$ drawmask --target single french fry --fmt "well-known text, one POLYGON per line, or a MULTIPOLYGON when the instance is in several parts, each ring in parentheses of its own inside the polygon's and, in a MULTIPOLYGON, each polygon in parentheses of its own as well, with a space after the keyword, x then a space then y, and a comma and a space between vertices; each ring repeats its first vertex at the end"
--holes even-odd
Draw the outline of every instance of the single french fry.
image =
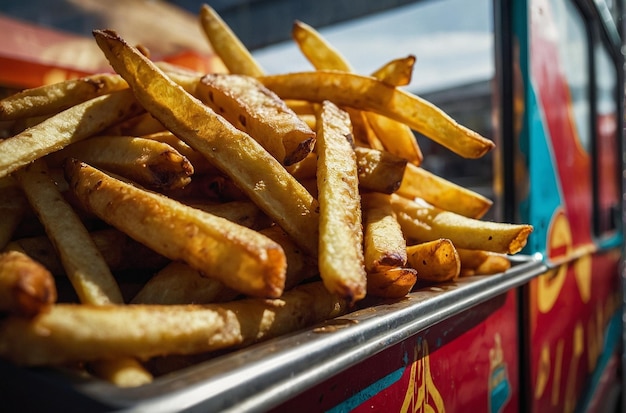
POLYGON ((412 290, 416 283, 418 278, 418 271, 412 268, 394 267, 384 268, 379 272, 367 273, 367 292, 368 296, 387 298, 401 298, 407 295, 412 290))
POLYGON ((351 130, 349 116, 329 101, 324 101, 318 114, 317 149, 318 160, 317 171, 318 201, 320 209, 319 252, 319 267, 320 275, 327 289, 353 303, 363 298, 366 293, 366 278, 362 245, 363 237, 356 157, 351 139, 351 130))
POLYGON ((518 252, 526 245, 527 239, 534 228, 530 225, 484 221, 467 217, 435 207, 420 199, 409 200, 393 193, 390 197, 393 209, 406 237, 417 242, 435 241, 440 238, 447 238, 458 248, 485 250, 499 253, 514 254, 518 252))
POLYGON ((176 135, 202 154, 227 175, 269 216, 291 235, 302 247, 312 254, 316 255, 318 226, 317 202, 305 188, 285 170, 283 166, 248 135, 238 130, 166 77, 147 59, 113 32, 95 31, 94 36, 114 67, 128 82, 140 103, 176 135))
POLYGON ((187 144, 169 131, 164 131, 140 136, 146 139, 150 139, 167 144, 172 147, 182 155, 189 160, 193 167, 194 175, 207 174, 209 173, 216 174, 218 170, 199 152, 192 148, 187 144))
POLYGON ((154 377, 137 359, 128 357, 114 359, 96 360, 90 363, 90 369, 98 377, 123 388, 136 387, 144 385, 152 382, 154 377))
POLYGON ((506 255, 495 253, 488 251, 463 249, 458 247, 457 249, 461 262, 461 276, 478 275, 491 275, 503 272, 507 270, 511 267, 511 262, 506 255))
POLYGON ((416 138, 411 129, 405 124, 390 118, 376 113, 366 112, 367 118, 370 125, 373 130, 382 143, 385 150, 397 156, 406 158, 410 163, 419 166, 423 159, 423 155, 419 146, 416 138))
POLYGON ((142 113, 122 122, 120 122, 104 130, 101 134, 104 135, 131 136, 142 136, 157 133, 161 133, 167 131, 163 125, 149 113, 142 113))
POLYGON ((394 215, 388 195, 373 192, 362 194, 362 201, 364 236, 364 245, 365 267, 368 274, 368 282, 370 273, 382 272, 391 267, 404 267, 407 261, 406 242, 400 226, 394 215))
POLYGON ((34 88, 27 89, 0 100, 0 121, 30 118, 55 114, 91 99, 116 91, 129 88, 126 82, 117 74, 104 73, 92 75, 34 88))
POLYGON ((388 152, 362 147, 356 147, 355 151, 357 159, 359 183, 360 187, 371 191, 389 194, 395 192, 399 187, 402 181, 407 163, 406 159, 394 155, 388 152))
POLYGON ((167 62, 154 62, 159 68, 165 72, 170 79, 184 88, 189 93, 195 96, 197 91, 197 88, 203 75, 203 74, 195 71, 177 66, 167 62))
POLYGON ((372 73, 372 76, 391 86, 406 86, 410 84, 412 77, 414 65, 416 61, 416 57, 413 55, 409 55, 405 57, 391 60, 372 73))
POLYGON ((21 190, 11 177, 0 178, 0 215, 2 218, 0 221, 0 251, 6 246, 12 238, 16 229, 20 223, 28 206, 27 202, 21 190))
POLYGON ((315 143, 315 132, 304 122, 276 95, 253 78, 249 76, 224 74, 208 74, 203 76, 197 88, 197 97, 212 108, 237 128, 247 133, 258 142, 281 163, 287 166, 300 161, 310 153, 315 143))
POLYGON ((42 312, 47 311, 57 298, 56 286, 53 276, 45 267, 22 252, 11 251, 0 254, 0 312, 7 312, 23 316, 30 317, 42 312))
POLYGON ((6 317, 0 324, 0 356, 19 365, 54 365, 74 361, 87 361, 111 358, 133 357, 144 359, 165 354, 195 354, 227 348, 240 347, 294 331, 344 314, 349 308, 346 301, 328 292, 320 281, 301 285, 287 292, 279 299, 268 299, 252 298, 219 304, 195 305, 149 305, 99 306, 64 304, 57 304, 48 312, 30 320, 20 317, 6 317))
POLYGON ((267 297, 278 297, 283 292, 287 259, 280 245, 255 231, 231 222, 225 219, 188 206, 159 194, 147 191, 116 179, 95 168, 75 160, 66 163, 66 174, 72 190, 85 209, 157 252, 173 260, 182 260, 211 277, 218 279, 228 286, 248 295, 267 297))
POLYGON ((438 107, 418 96, 398 88, 392 87, 375 78, 337 71, 314 71, 264 76, 258 79, 266 86, 284 99, 306 100, 314 102, 331 101, 335 104, 378 113, 402 123, 465 158, 480 158, 495 146, 492 141, 459 124, 438 107))
POLYGON ((420 280, 424 280, 434 282, 441 282, 450 281, 459 277, 461 265, 459 256, 455 247, 451 241, 447 239, 438 239, 418 244, 407 246, 407 253, 408 265, 417 270, 420 280))
POLYGON ((206 304, 214 302, 233 300, 240 293, 227 287, 221 282, 213 278, 206 277, 199 271, 182 262, 172 262, 154 275, 131 300, 131 304, 165 304, 169 305, 178 304, 206 304))
POLYGON ((203 3, 200 13, 200 24, 213 50, 220 58, 230 73, 237 74, 242 74, 252 76, 259 76, 263 75, 264 71, 256 60, 237 36, 212 7, 203 3))
POLYGON ((0 141, 0 178, 43 156, 60 149, 70 144, 94 135, 113 124, 138 114, 144 109, 135 101, 132 91, 125 89, 81 103, 55 115, 36 125, 10 138, 0 141))
POLYGON ((402 181, 396 192, 397 194, 409 199, 420 198, 433 205, 442 209, 472 218, 479 219, 491 208, 492 201, 480 194, 476 192, 456 184, 415 165, 407 164, 402 181))
POLYGON ((194 172, 193 166, 183 155, 167 144, 145 138, 126 136, 99 136, 72 144, 48 156, 47 161, 49 165, 62 165, 64 160, 68 158, 75 158, 124 177, 146 187, 154 189, 172 189, 185 187, 191 180, 191 176, 194 172))
POLYGON ((295 42, 303 54, 314 67, 319 70, 336 70, 348 72, 353 72, 353 68, 345 58, 316 30, 311 26, 301 21, 296 20, 292 26, 292 36, 295 42))
POLYGON ((239 225, 258 230, 269 226, 271 222, 255 204, 249 201, 232 201, 220 203, 197 203, 191 202, 187 204, 190 206, 226 219, 239 225))
POLYGON ((369 121, 369 114, 364 112, 363 111, 348 107, 343 108, 350 116, 351 122, 353 125, 353 134, 355 138, 355 144, 358 146, 368 146, 373 149, 380 150, 385 150, 384 144, 373 129, 369 121))

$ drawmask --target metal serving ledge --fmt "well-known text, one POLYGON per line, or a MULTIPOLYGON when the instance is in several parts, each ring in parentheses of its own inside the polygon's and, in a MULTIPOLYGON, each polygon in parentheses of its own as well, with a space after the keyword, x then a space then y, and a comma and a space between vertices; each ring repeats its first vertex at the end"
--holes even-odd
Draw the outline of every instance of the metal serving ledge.
POLYGON ((14 397, 35 397, 49 407, 52 400, 63 400, 64 410, 115 411, 141 412, 206 411, 263 411, 273 408, 342 371, 440 322, 521 285, 548 270, 541 256, 522 256, 512 256, 512 267, 507 272, 490 276, 476 276, 417 290, 401 300, 381 302, 293 334, 273 339, 193 366, 158 378, 151 384, 136 388, 118 388, 106 382, 74 377, 55 370, 21 370, 2 363, 3 380, 12 379, 16 389, 31 388, 33 393, 14 397))

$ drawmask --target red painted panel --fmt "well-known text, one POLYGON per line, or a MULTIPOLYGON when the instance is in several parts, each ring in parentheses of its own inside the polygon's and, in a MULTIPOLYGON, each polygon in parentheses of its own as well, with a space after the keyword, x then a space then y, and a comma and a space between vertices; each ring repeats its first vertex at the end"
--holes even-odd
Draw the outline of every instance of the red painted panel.
POLYGON ((432 412, 455 411, 504 412, 513 413, 518 411, 519 397, 519 383, 518 346, 516 290, 511 291, 432 327, 423 332, 400 343, 337 375, 281 406, 275 411, 324 411, 328 410, 362 412, 432 412))
POLYGON ((544 413, 555 412, 572 412, 587 387, 588 381, 603 348, 604 333, 610 318, 621 304, 618 273, 619 251, 614 251, 599 255, 583 257, 559 271, 554 271, 533 280, 530 285, 530 329, 531 345, 528 350, 531 358, 530 378, 531 382, 532 411, 544 413))

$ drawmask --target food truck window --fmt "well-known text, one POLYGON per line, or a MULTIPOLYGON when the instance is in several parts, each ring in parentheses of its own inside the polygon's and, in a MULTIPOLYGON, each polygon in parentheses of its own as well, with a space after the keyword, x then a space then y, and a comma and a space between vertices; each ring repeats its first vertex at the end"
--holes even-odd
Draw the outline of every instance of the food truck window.
MULTIPOLYGON (((406 89, 421 96, 439 106, 457 121, 493 140, 492 107, 494 69, 493 0, 440 0, 435 1, 420 1, 364 17, 328 26, 315 27, 351 64, 357 73, 366 74, 371 73, 390 60, 412 54, 417 58, 412 80, 406 89)), ((449 180, 477 191, 493 200, 493 169, 492 153, 478 160, 466 160, 422 136, 416 135, 424 156, 422 167, 449 180)), ((255 57, 268 73, 278 73, 297 70, 312 70, 312 66, 306 61, 293 41, 287 41, 252 51, 255 57)))
POLYGON ((619 208, 621 188, 620 181, 620 135, 618 125, 618 116, 619 109, 617 100, 618 92, 618 78, 617 67, 612 58, 604 41, 598 32, 594 43, 595 97, 595 122, 594 191, 594 204, 595 210, 594 219, 596 235, 602 236, 615 230, 620 219, 619 208))
POLYGON ((550 4, 558 30, 558 35, 562 45, 558 49, 560 55, 558 61, 563 64, 562 70, 570 92, 570 114, 575 124, 575 133, 582 147, 587 153, 591 153, 591 84, 590 47, 589 32, 582 14, 572 0, 551 0, 550 4))

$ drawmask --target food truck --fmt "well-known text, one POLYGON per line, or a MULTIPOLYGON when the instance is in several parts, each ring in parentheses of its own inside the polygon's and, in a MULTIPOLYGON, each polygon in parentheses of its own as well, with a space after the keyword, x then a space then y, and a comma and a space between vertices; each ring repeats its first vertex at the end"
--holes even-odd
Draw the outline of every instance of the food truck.
MULTIPOLYGON (((488 61, 472 78, 470 61, 453 61, 455 76, 446 83, 443 65, 428 72, 429 51, 417 50, 416 81, 426 79, 414 90, 458 120, 496 141, 496 148, 485 160, 467 162, 416 136, 424 153, 424 168, 485 194, 494 201, 488 219, 533 225, 533 231, 522 253, 510 257, 512 268, 496 275, 463 277, 440 284, 419 283, 404 299, 379 301, 321 324, 191 365, 136 388, 120 388, 98 380, 86 380, 58 370, 26 369, 3 363, 1 397, 17 399, 27 407, 42 408, 53 402, 66 411, 192 411, 475 412, 622 412, 623 382, 623 109, 622 3, 605 0, 551 0, 379 2, 377 7, 355 6, 353 12, 337 11, 334 23, 304 8, 288 7, 291 2, 237 2, 217 8, 263 64, 289 65, 284 50, 275 47, 288 37, 292 20, 298 19, 319 27, 338 48, 353 46, 354 60, 366 53, 374 70, 380 62, 373 62, 374 39, 364 39, 343 24, 377 17, 422 15, 431 32, 417 30, 423 48, 430 43, 432 56, 458 54, 488 61), (285 11, 287 26, 266 27, 273 21, 249 16, 266 16, 272 9, 285 11), (460 27, 458 37, 444 36, 436 27, 460 27), (471 26, 479 21, 486 24, 479 29, 471 26)), ((328 1, 318 7, 330 15, 328 1)), ((193 11, 198 5, 178 2, 193 11)))

